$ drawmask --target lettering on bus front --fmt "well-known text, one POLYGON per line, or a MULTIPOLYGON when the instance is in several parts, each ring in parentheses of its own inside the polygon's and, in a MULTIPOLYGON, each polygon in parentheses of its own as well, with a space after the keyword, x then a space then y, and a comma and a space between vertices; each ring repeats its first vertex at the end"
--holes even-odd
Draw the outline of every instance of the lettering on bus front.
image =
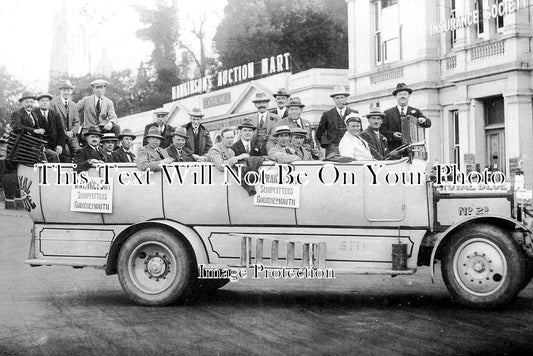
POLYGON ((461 216, 471 216, 484 215, 489 213, 489 207, 485 206, 474 206, 476 207, 468 206, 462 206, 458 207, 458 215, 461 216))

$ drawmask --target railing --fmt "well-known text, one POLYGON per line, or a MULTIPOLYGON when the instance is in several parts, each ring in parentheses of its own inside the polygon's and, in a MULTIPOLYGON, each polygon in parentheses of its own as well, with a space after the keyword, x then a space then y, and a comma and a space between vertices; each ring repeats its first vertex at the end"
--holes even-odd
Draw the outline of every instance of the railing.
POLYGON ((403 77, 404 73, 403 72, 403 67, 395 69, 389 70, 388 70, 376 73, 370 75, 370 79, 371 83, 375 83, 392 79, 403 77))
POLYGON ((505 44, 504 40, 499 42, 491 43, 477 47, 471 49, 470 56, 472 61, 493 57, 503 55, 505 52, 505 44))
POLYGON ((457 57, 455 56, 450 56, 452 57, 447 57, 445 60, 446 70, 451 70, 456 68, 457 64, 457 57))

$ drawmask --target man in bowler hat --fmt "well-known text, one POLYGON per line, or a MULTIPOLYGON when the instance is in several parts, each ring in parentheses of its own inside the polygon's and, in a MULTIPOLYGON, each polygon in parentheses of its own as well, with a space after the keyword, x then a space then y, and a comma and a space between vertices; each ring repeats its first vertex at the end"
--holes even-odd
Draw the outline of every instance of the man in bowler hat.
POLYGON ((102 164, 106 162, 106 157, 102 151, 100 144, 101 137, 103 136, 98 127, 94 126, 90 126, 84 134, 84 138, 87 143, 81 149, 77 151, 74 161, 77 165, 76 170, 77 172, 86 171, 90 168, 96 168, 97 164, 102 164))
POLYGON ((171 134, 172 140, 172 144, 166 150, 169 156, 169 157, 173 158, 175 162, 195 162, 191 155, 187 153, 184 149, 188 136, 186 131, 184 127, 179 127, 171 134))
MULTIPOLYGON (((46 141, 45 154, 48 162, 59 162, 62 154, 65 143, 66 137, 63 123, 58 113, 54 111, 50 110, 50 102, 53 98, 51 94, 45 93, 38 96, 37 95, 38 107, 33 110, 33 116, 38 122, 40 128, 45 131, 39 136, 46 141)), ((65 157, 62 155, 63 161, 65 161, 65 157)))
POLYGON ((254 133, 257 127, 248 119, 243 119, 241 123, 237 126, 240 131, 240 139, 231 146, 231 149, 236 153, 234 154, 238 156, 244 153, 247 153, 251 156, 262 156, 261 152, 261 148, 259 147, 254 139, 254 133))
POLYGON ((119 163, 122 162, 135 162, 135 154, 131 151, 133 143, 133 141, 136 137, 130 129, 124 129, 118 137, 120 143, 120 147, 117 148, 113 153, 114 161, 119 163))

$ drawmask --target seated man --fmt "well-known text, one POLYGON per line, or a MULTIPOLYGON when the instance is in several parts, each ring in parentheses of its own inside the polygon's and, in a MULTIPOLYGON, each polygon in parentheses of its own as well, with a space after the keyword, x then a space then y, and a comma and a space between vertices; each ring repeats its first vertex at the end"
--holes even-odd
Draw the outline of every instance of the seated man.
POLYGON ((278 163, 284 164, 291 163, 295 161, 300 161, 301 159, 296 153, 295 149, 289 146, 290 134, 290 130, 288 126, 283 125, 276 127, 273 136, 277 139, 277 143, 268 153, 269 158, 274 161, 278 163))
POLYGON ((379 131, 381 126, 384 115, 379 109, 372 109, 370 113, 365 116, 368 118, 369 125, 359 136, 367 142, 371 153, 373 158, 377 160, 384 160, 387 155, 390 155, 390 158, 396 159, 400 156, 395 150, 389 153, 388 149, 387 140, 379 131))
POLYGON ((359 136, 362 130, 362 125, 360 115, 357 113, 350 113, 345 120, 347 130, 340 142, 339 147, 339 152, 341 156, 349 157, 359 161, 370 160, 374 160, 369 147, 368 143, 359 136))
POLYGON ((144 171, 149 169, 152 171, 157 171, 161 170, 161 164, 168 164, 174 161, 174 159, 169 157, 166 151, 159 147, 164 138, 161 133, 158 127, 151 127, 145 137, 147 141, 147 144, 139 149, 137 153, 136 163, 139 170, 144 171))
POLYGON ((240 155, 247 152, 251 156, 261 156, 261 148, 253 138, 256 127, 249 119, 244 119, 242 123, 237 127, 241 132, 240 140, 239 140, 232 145, 231 148, 235 153, 235 155, 240 155))
POLYGON ((135 136, 130 129, 124 129, 118 137, 120 143, 120 147, 113 152, 114 162, 120 163, 121 162, 135 162, 135 156, 131 150, 133 144, 133 140, 137 137, 135 136))
POLYGON ((227 165, 231 167, 235 166, 238 161, 251 156, 247 153, 243 153, 235 157, 235 152, 231 149, 234 139, 234 133, 233 129, 228 128, 224 128, 221 132, 221 137, 222 141, 214 145, 208 152, 207 156, 209 161, 213 162, 216 167, 220 172, 224 170, 223 164, 227 165))
POLYGON ((102 146, 104 155, 106 159, 105 160, 106 162, 111 163, 116 162, 115 158, 113 154, 115 145, 118 140, 115 136, 115 134, 111 132, 103 134, 103 135, 100 141, 102 146))
MULTIPOLYGON (((54 111, 50 110, 50 102, 53 97, 49 94, 45 93, 37 96, 38 108, 33 110, 33 117, 38 121, 40 129, 45 129, 40 138, 46 140, 45 151, 46 158, 48 162, 60 162, 60 155, 62 154, 65 143, 66 137, 63 124, 59 114, 54 111)), ((64 156, 62 161, 68 161, 64 156)))
POLYGON ((187 153, 184 149, 188 136, 185 128, 181 127, 177 127, 174 132, 170 134, 172 138, 172 143, 166 150, 169 156, 169 157, 173 158, 175 162, 193 162, 195 161, 190 153, 187 153))
POLYGON ((309 161, 313 160, 311 152, 303 145, 308 133, 306 129, 295 127, 290 130, 291 132, 291 136, 290 147, 292 147, 300 158, 300 160, 309 161))
POLYGON ((90 126, 84 134, 87 144, 77 151, 74 161, 77 165, 76 170, 77 172, 86 171, 90 168, 96 168, 97 164, 101 164, 104 163, 106 158, 99 145, 102 135, 98 127, 94 126, 90 126))

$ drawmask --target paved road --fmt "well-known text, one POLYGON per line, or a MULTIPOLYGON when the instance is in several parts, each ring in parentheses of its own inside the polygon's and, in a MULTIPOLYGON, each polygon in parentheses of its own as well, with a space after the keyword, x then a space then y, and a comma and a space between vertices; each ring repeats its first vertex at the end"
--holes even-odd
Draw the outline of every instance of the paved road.
POLYGON ((451 300, 441 280, 431 284, 427 268, 411 277, 345 276, 333 281, 280 281, 246 280, 226 286, 215 295, 197 300, 190 305, 159 308, 141 307, 130 302, 123 292, 116 276, 105 276, 103 271, 91 269, 76 270, 66 267, 46 267, 32 268, 23 264, 28 252, 31 221, 22 213, 0 211, 0 354, 29 355, 82 355, 147 354, 163 352, 168 355, 183 354, 380 354, 506 354, 533 351, 533 282, 529 285, 509 307, 502 311, 485 312, 464 308, 451 300))

